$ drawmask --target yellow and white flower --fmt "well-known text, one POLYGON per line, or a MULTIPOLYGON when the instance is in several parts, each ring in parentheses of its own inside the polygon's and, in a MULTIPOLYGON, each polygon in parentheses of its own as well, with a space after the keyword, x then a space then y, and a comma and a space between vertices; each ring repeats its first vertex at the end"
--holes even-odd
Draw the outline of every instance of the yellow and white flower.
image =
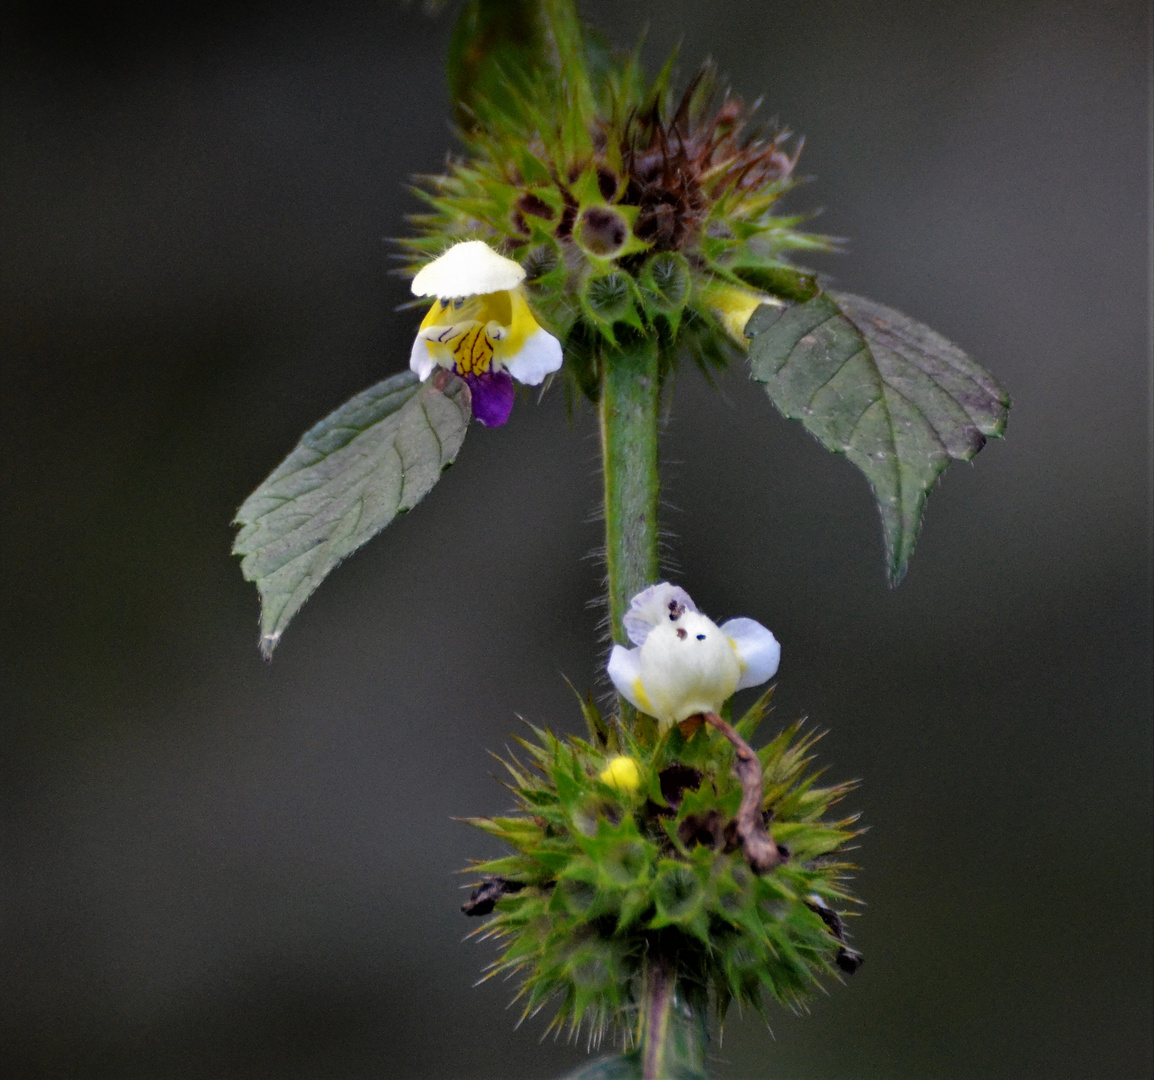
POLYGON ((561 343, 536 322, 521 287, 526 273, 519 264, 496 253, 480 240, 459 242, 416 274, 411 287, 416 296, 437 298, 423 320, 411 350, 410 367, 423 381, 439 366, 453 370, 471 386, 474 416, 485 426, 497 426, 506 422, 514 400, 513 379, 534 386, 562 366, 561 343))
POLYGON ((724 702, 738 690, 764 683, 778 671, 781 648, 774 635, 757 621, 746 618, 730 619, 719 627, 697 609, 687 592, 664 581, 635 595, 622 621, 634 648, 615 645, 608 660, 608 673, 619 693, 641 711, 656 718, 664 729, 699 712, 719 712, 724 702))

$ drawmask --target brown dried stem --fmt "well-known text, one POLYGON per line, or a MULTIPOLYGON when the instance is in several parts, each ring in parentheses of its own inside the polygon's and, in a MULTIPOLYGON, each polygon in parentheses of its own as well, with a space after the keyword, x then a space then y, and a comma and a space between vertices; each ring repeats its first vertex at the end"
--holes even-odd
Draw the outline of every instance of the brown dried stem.
POLYGON ((742 787, 743 797, 735 820, 736 828, 746 859, 755 872, 764 873, 783 861, 782 853, 767 832, 762 814, 762 805, 764 794, 762 769, 757 754, 730 724, 713 712, 699 714, 734 746, 736 759, 734 768, 742 787))

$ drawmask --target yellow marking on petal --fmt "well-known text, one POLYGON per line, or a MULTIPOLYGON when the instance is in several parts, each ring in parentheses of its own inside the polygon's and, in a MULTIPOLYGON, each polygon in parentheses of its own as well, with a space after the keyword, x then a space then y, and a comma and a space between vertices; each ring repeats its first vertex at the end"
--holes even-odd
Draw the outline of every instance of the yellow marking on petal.
POLYGON ((439 299, 432 305, 421 323, 421 333, 434 327, 438 332, 426 335, 431 353, 440 365, 453 367, 460 375, 486 373, 495 364, 498 369, 503 366, 503 358, 511 358, 517 354, 528 336, 539 328, 519 290, 503 291, 454 299, 439 299))
POLYGON ((443 316, 447 310, 451 311, 451 305, 447 305, 443 302, 438 300, 432 304, 422 321, 420 327, 420 332, 431 326, 440 324, 443 316))
POLYGON ((633 693, 637 701, 641 703, 642 710, 648 714, 653 716, 653 707, 643 685, 640 676, 634 680, 632 687, 633 693))
POLYGON ((460 375, 481 375, 489 370, 494 355, 494 345, 487 334, 483 325, 474 322, 470 328, 455 338, 451 346, 456 371, 460 375))
POLYGON ((503 294, 509 301, 508 317, 503 324, 509 328, 509 335, 499 343, 497 358, 499 363, 505 364, 520 352, 528 338, 540 328, 529 307, 522 290, 518 289, 503 294))

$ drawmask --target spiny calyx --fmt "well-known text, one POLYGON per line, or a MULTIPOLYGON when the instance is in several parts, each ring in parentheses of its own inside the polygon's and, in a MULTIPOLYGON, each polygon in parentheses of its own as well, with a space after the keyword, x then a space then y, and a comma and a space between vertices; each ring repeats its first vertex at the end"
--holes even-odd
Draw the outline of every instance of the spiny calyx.
POLYGON ((720 364, 746 343, 732 312, 758 303, 810 297, 818 291, 812 277, 785 261, 789 250, 830 247, 829 239, 797 231, 803 218, 774 216, 774 203, 793 186, 799 143, 789 152, 790 132, 757 128, 741 99, 722 89, 713 66, 705 65, 679 97, 673 94, 671 62, 651 83, 644 79, 637 54, 590 64, 590 93, 573 96, 555 74, 529 71, 510 72, 499 108, 475 100, 470 124, 460 132, 467 155, 451 162, 444 175, 424 177, 418 191, 430 210, 413 218, 421 235, 405 241, 414 271, 458 241, 482 239, 525 268, 525 291, 538 321, 566 345, 567 367, 586 391, 594 383, 578 370, 588 355, 618 346, 622 334, 657 332, 671 357, 682 345, 699 363, 720 364))

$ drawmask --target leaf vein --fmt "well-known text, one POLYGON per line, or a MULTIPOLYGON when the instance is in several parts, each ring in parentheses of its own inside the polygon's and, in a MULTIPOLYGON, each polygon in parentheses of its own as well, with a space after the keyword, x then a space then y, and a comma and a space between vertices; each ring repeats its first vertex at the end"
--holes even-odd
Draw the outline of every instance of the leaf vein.
POLYGON ((428 411, 428 399, 422 395, 421 404, 421 408, 427 424, 437 444, 438 454, 438 461, 443 464, 444 460, 444 444, 428 411))
MULTIPOLYGON (((883 383, 910 406, 911 410, 923 421, 933 434, 934 438, 947 458, 953 458, 940 433, 934 423, 909 395, 902 391, 882 375, 879 368, 879 374, 883 383)), ((895 430, 894 435, 895 453, 897 444, 895 430)), ((887 404, 887 413, 889 412, 887 404)))

